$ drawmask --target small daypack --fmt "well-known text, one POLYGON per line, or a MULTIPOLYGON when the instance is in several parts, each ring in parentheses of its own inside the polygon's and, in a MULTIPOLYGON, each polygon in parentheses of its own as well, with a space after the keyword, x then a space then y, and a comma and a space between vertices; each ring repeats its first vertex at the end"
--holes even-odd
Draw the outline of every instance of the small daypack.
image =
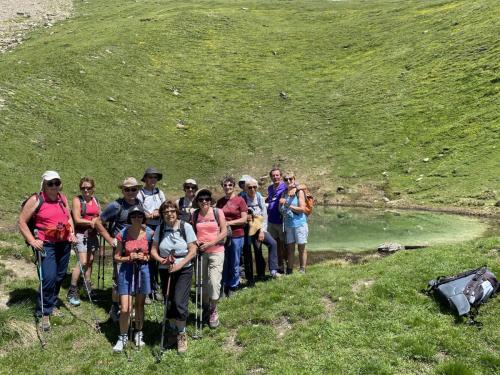
POLYGON ((305 205, 306 203, 305 213, 308 217, 312 212, 315 204, 315 200, 306 185, 302 184, 300 184, 297 188, 297 195, 298 197, 298 192, 302 190, 304 192, 305 198, 305 205))
POLYGON ((484 303, 498 291, 499 287, 499 283, 494 274, 485 266, 475 269, 469 270, 459 274, 447 277, 442 276, 428 282, 428 289, 425 291, 428 295, 432 294, 443 304, 454 312, 458 316, 469 316, 471 323, 475 323, 475 317, 477 316, 479 306, 484 303))

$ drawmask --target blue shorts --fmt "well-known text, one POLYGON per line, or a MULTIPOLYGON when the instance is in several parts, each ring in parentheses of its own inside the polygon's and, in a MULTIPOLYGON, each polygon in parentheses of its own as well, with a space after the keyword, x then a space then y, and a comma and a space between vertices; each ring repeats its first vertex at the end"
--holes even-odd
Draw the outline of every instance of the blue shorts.
POLYGON ((134 268, 134 263, 122 263, 119 268, 118 275, 118 295, 130 295, 135 294, 137 288, 139 294, 147 295, 151 293, 150 276, 149 269, 147 261, 146 263, 142 263, 136 264, 137 270, 135 278, 133 274, 134 268))
POLYGON ((301 244, 305 244, 307 243, 308 235, 308 224, 306 223, 298 227, 289 227, 285 228, 285 232, 286 244, 290 244, 295 243, 301 245, 301 244))

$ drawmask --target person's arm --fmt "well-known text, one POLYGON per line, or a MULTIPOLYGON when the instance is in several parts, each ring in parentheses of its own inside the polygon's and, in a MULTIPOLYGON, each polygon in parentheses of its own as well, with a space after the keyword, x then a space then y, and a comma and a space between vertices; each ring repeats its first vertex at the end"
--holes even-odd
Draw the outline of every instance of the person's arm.
POLYGON ((122 256, 122 252, 123 246, 122 241, 118 241, 115 252, 114 259, 117 262, 122 263, 126 262, 130 262, 132 261, 131 256, 122 256))
POLYGON ((92 226, 92 221, 86 220, 81 217, 81 202, 79 198, 74 196, 73 200, 72 209, 72 215, 74 222, 75 225, 86 228, 91 228, 92 226))
POLYGON ((306 204, 305 201, 305 194, 303 190, 299 190, 297 195, 298 197, 299 205, 297 206, 290 205, 289 208, 292 212, 297 213, 305 213, 306 204))
POLYGON ((18 221, 18 226, 21 233, 25 239, 28 244, 32 247, 37 250, 43 251, 43 241, 35 238, 28 227, 28 223, 31 218, 34 214, 38 203, 38 195, 34 195, 29 198, 24 206, 21 211, 18 221))
POLYGON ((111 236, 104 226, 102 219, 99 217, 97 217, 94 223, 94 227, 98 232, 105 240, 109 245, 113 247, 117 247, 117 240, 111 236))
POLYGON ((197 249, 197 245, 196 241, 195 241, 188 244, 188 254, 182 260, 177 263, 172 264, 172 265, 169 270, 170 274, 176 272, 180 270, 189 262, 193 259, 196 254, 197 249))

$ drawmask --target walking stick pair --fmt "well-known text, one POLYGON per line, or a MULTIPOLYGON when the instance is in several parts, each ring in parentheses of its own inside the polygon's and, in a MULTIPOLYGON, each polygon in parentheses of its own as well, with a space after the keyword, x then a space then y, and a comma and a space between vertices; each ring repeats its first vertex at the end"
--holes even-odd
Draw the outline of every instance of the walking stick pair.
POLYGON ((98 264, 98 278, 97 285, 98 289, 104 288, 105 275, 104 270, 105 272, 105 246, 106 242, 103 236, 99 236, 99 243, 98 264))

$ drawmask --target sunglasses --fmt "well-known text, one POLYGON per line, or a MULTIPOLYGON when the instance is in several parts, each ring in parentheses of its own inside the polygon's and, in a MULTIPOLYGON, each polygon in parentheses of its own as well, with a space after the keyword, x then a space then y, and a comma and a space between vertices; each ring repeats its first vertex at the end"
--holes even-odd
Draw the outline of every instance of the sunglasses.
POLYGON ((292 177, 288 178, 284 178, 284 181, 292 181, 295 179, 292 177))
POLYGON ((83 191, 89 191, 93 190, 93 187, 80 187, 80 190, 83 191))
POLYGON ((61 180, 57 179, 53 179, 55 180, 51 180, 46 183, 46 186, 51 187, 55 186, 58 187, 62 184, 61 180))
POLYGON ((197 188, 196 186, 190 185, 186 185, 185 184, 184 189, 189 190, 196 190, 197 188))
POLYGON ((158 176, 156 175, 148 175, 145 177, 152 179, 158 179, 158 176))
POLYGON ((211 200, 211 198, 207 197, 201 197, 196 200, 199 202, 210 202, 211 200))
POLYGON ((131 215, 130 218, 133 219, 140 219, 138 218, 142 219, 143 217, 143 215, 131 215))
POLYGON ((223 184, 223 187, 232 187, 235 185, 231 183, 226 183, 228 184, 223 184))
POLYGON ((176 210, 175 209, 171 209, 169 210, 165 210, 164 209, 163 214, 169 214, 176 213, 176 210))
POLYGON ((256 191, 257 187, 258 186, 248 186, 248 189, 250 189, 254 190, 255 189, 256 191))
POLYGON ((122 189, 126 192, 137 192, 138 189, 136 187, 128 188, 127 187, 122 189))

